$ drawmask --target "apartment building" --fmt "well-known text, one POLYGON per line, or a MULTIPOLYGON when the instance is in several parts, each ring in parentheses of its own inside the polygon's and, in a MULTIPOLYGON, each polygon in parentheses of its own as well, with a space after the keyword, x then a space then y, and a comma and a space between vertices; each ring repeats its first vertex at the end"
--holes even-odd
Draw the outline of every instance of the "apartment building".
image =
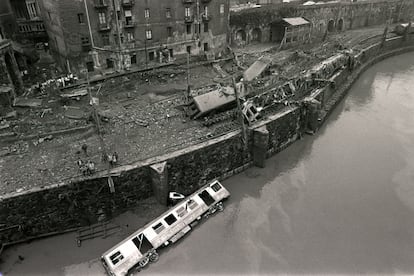
POLYGON ((206 56, 210 58, 219 56, 225 49, 227 45, 229 13, 229 0, 62 0, 41 0, 45 26, 50 38, 50 49, 61 65, 65 65, 68 70, 75 71, 92 71, 108 69, 124 69, 137 65, 142 66, 165 62, 186 57, 188 52, 191 55, 206 56))

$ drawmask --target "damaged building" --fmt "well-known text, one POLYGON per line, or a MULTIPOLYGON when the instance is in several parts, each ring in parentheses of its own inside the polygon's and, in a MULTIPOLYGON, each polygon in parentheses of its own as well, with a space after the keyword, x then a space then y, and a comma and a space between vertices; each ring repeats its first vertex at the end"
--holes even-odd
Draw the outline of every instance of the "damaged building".
POLYGON ((1 1, 0 6, 0 95, 0 104, 2 107, 10 105, 13 98, 23 90, 23 83, 19 67, 25 63, 25 59, 21 51, 15 49, 21 49, 15 40, 16 38, 16 31, 19 25, 15 18, 11 2, 7 1, 1 1))
POLYGON ((219 0, 215 1, 207 0, 113 0, 42 0, 42 9, 44 13, 45 26, 50 38, 50 48, 56 59, 62 67, 74 72, 78 72, 86 69, 90 72, 95 71, 102 73, 109 71, 126 69, 136 66, 150 66, 169 62, 175 59, 186 58, 187 54, 209 58, 219 57, 226 48, 227 42, 229 11, 229 0, 219 0))

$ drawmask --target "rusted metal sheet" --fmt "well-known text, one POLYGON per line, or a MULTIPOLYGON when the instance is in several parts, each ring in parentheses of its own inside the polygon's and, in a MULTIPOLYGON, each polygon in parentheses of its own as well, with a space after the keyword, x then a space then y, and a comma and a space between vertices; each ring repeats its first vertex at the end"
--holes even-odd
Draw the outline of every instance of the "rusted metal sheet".
POLYGON ((223 88, 207 93, 194 97, 193 100, 199 112, 198 116, 202 115, 215 109, 221 107, 234 101, 235 100, 234 89, 230 87, 223 87, 223 88))
POLYGON ((262 57, 253 63, 243 74, 243 79, 246 81, 251 81, 262 74, 268 67, 271 63, 271 60, 268 58, 262 57))

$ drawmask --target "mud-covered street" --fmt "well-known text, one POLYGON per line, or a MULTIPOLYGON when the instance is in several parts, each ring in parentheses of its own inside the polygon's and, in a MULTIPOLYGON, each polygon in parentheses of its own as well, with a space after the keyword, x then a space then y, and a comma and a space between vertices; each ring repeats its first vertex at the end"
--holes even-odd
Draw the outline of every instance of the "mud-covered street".
MULTIPOLYGON (((414 146, 413 120, 414 104, 411 88, 414 84, 414 55, 409 53, 386 60, 372 67, 355 83, 348 96, 336 109, 321 130, 314 136, 307 136, 267 161, 265 169, 252 168, 223 182, 232 195, 225 205, 225 210, 199 226, 178 244, 162 251, 159 261, 145 269, 142 274, 167 275, 291 274, 414 274, 414 188, 412 181, 414 166, 413 158, 414 146)), ((149 206, 116 219, 123 229, 107 239, 99 238, 85 242, 81 247, 77 247, 74 234, 68 234, 10 248, 2 254, 1 273, 11 275, 99 275, 104 272, 98 260, 100 254, 131 232, 140 222, 135 218, 141 218, 141 225, 161 211, 149 206)))

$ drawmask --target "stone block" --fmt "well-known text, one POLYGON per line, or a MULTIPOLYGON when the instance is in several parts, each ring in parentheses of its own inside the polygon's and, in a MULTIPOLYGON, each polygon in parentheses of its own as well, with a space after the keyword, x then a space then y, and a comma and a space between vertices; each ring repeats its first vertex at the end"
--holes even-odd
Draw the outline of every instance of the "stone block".
POLYGON ((168 173, 167 162, 165 161, 160 163, 154 164, 150 166, 151 170, 152 189, 155 197, 160 204, 167 205, 168 201, 169 186, 168 183, 168 173))

